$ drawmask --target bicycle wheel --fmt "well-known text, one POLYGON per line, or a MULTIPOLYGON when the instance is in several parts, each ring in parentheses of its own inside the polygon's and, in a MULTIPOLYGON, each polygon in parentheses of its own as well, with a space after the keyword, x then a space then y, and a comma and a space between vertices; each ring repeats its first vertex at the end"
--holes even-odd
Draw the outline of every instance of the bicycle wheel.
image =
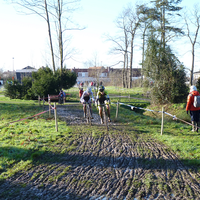
POLYGON ((103 116, 103 121, 106 126, 107 126, 108 122, 107 123, 107 118, 105 106, 104 104, 102 108, 103 116))
POLYGON ((86 110, 87 115, 86 116, 87 122, 90 126, 91 124, 91 115, 89 103, 87 103, 86 110))

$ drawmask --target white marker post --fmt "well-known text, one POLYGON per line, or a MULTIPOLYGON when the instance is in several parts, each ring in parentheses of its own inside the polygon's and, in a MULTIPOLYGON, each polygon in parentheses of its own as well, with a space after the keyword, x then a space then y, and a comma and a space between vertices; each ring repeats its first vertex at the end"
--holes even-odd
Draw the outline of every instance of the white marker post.
POLYGON ((162 116, 161 129, 161 135, 163 135, 164 121, 164 108, 162 106, 162 116))

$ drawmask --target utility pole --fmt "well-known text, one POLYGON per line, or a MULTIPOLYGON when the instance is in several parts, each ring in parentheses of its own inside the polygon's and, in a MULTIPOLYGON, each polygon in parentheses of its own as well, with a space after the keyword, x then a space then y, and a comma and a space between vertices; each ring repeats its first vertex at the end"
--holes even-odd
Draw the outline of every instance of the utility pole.
POLYGON ((13 72, 12 75, 13 73, 12 79, 14 82, 14 57, 12 58, 13 60, 13 72))

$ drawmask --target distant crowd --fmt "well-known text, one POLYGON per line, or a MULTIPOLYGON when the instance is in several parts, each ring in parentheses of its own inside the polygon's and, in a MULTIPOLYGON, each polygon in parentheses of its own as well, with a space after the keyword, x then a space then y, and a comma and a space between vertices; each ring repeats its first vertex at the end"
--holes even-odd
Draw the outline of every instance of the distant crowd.
POLYGON ((85 86, 86 87, 91 87, 89 86, 96 87, 97 85, 97 83, 92 81, 93 82, 87 82, 89 81, 83 82, 77 81, 77 87, 80 88, 85 86))

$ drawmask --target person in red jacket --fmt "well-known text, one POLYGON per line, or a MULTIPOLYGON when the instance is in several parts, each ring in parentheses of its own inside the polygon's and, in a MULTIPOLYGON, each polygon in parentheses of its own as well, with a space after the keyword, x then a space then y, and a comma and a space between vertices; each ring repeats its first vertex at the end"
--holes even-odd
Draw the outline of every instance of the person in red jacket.
POLYGON ((83 92, 84 92, 82 87, 80 88, 79 89, 79 96, 81 99, 83 92))
POLYGON ((197 131, 198 133, 199 119, 199 113, 200 107, 194 107, 193 102, 194 104, 194 96, 200 96, 199 92, 197 90, 196 86, 192 85, 190 88, 190 92, 187 98, 187 102, 186 109, 188 115, 188 111, 190 111, 190 115, 192 124, 192 131, 197 131))

